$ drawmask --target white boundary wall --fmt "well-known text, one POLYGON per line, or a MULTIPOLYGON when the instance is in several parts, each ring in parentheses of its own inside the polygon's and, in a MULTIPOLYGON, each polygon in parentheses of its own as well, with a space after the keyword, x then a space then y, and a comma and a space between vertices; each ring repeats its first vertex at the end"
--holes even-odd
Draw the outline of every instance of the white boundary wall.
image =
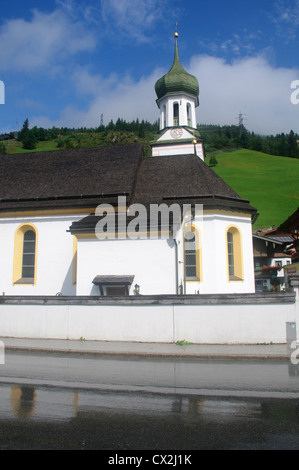
POLYGON ((200 344, 231 344, 286 343, 286 324, 296 322, 296 304, 294 294, 281 295, 271 294, 265 297, 261 294, 252 296, 243 295, 243 300, 233 296, 220 296, 218 300, 209 295, 207 299, 198 301, 192 296, 181 296, 147 296, 139 298, 104 299, 67 297, 69 298, 42 297, 31 299, 2 297, 0 305, 0 337, 59 339, 77 340, 81 338, 88 340, 116 341, 155 342, 171 343, 182 340, 200 344))

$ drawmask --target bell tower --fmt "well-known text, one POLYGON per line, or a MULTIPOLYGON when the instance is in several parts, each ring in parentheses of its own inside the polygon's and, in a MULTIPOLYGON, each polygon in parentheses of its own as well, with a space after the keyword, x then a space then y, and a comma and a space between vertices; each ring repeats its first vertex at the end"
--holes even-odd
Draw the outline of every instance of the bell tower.
POLYGON ((204 159, 203 145, 200 141, 197 129, 196 114, 195 110, 199 103, 199 87, 197 78, 187 72, 183 67, 180 62, 178 50, 178 32, 176 31, 174 35, 175 39, 175 50, 173 63, 169 72, 158 80, 155 85, 155 89, 157 97, 156 103, 160 111, 160 135, 156 141, 152 144, 152 156, 172 155, 196 153, 200 158, 204 159))

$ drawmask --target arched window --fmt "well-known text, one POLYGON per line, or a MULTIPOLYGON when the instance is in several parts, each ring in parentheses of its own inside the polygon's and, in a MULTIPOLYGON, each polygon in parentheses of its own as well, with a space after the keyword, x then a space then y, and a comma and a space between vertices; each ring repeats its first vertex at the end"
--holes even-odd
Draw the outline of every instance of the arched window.
POLYGON ((163 128, 166 128, 167 123, 166 116, 166 105, 164 105, 163 108, 163 128))
POLYGON ((187 103, 187 125, 190 127, 192 127, 192 122, 191 111, 191 107, 190 103, 187 103))
POLYGON ((23 247, 22 270, 22 278, 28 278, 34 279, 35 269, 35 254, 36 236, 34 230, 28 230, 24 233, 23 242, 23 247))
POLYGON ((199 230, 193 225, 185 231, 184 238, 184 256, 185 278, 186 281, 202 281, 201 251, 200 242, 200 235, 199 230))
POLYGON ((31 224, 22 224, 16 231, 15 236, 14 251, 13 274, 13 284, 35 284, 36 280, 36 264, 37 242, 37 229, 31 224))
POLYGON ((174 103, 173 108, 173 124, 174 126, 178 126, 179 124, 179 107, 178 103, 174 103))
POLYGON ((229 281, 239 281, 243 280, 243 261, 242 252, 241 233, 237 227, 229 227, 226 234, 227 252, 227 257, 228 277, 229 281))

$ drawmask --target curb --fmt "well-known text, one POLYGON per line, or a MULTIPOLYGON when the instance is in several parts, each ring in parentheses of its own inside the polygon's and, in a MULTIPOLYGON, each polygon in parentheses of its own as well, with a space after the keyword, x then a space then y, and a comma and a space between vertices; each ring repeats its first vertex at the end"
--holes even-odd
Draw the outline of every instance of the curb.
POLYGON ((200 353, 176 352, 171 353, 169 352, 153 352, 131 351, 112 351, 110 350, 104 351, 85 349, 64 349, 35 346, 6 346, 5 351, 40 353, 60 354, 65 355, 69 354, 72 355, 93 355, 107 357, 107 356, 114 357, 123 357, 130 358, 139 357, 152 359, 156 358, 157 359, 161 358, 168 359, 194 359, 217 360, 267 360, 276 361, 274 360, 283 361, 290 360, 290 356, 286 354, 258 354, 250 353, 246 354, 238 353, 200 353))

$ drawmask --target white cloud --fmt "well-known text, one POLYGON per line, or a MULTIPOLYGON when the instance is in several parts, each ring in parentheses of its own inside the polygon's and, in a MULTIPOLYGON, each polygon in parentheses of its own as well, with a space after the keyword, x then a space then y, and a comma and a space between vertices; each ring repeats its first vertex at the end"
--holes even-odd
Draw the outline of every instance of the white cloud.
MULTIPOLYGON (((186 69, 198 78, 200 87, 200 105, 197 109, 198 123, 209 124, 231 125, 236 124, 239 112, 243 113, 246 119, 245 124, 248 130, 261 134, 275 134, 292 130, 299 132, 298 123, 299 107, 292 104, 290 99, 292 91, 291 82, 299 78, 299 71, 285 68, 274 68, 261 56, 252 57, 229 63, 222 59, 209 56, 194 56, 186 69)), ((86 112, 78 109, 72 105, 64 109, 59 120, 55 122, 51 122, 45 118, 37 118, 31 121, 38 125, 49 127, 53 125, 75 127, 95 127, 99 125, 101 114, 104 114, 104 123, 108 124, 111 119, 115 121, 119 118, 131 121, 137 118, 155 122, 159 117, 159 110, 155 102, 156 98, 154 87, 156 80, 164 74, 165 70, 156 70, 150 75, 135 81, 129 76, 120 76, 114 75, 105 78, 99 75, 93 75, 84 68, 78 68, 73 77, 77 92, 81 97, 85 95, 89 102, 86 112)))
POLYGON ((2 70, 9 70, 30 72, 44 68, 48 73, 52 64, 56 65, 69 55, 73 55, 79 52, 92 50, 96 44, 95 39, 92 34, 85 31, 80 23, 71 22, 67 16, 60 10, 56 10, 48 14, 43 13, 37 10, 33 10, 31 20, 17 19, 6 21, 0 29, 0 61, 2 70))
MULTIPOLYGON (((123 34, 127 35, 136 40, 143 42, 149 39, 146 34, 151 27, 163 18, 165 18, 164 13, 166 13, 166 7, 170 0, 100 0, 102 17, 109 25, 113 24, 115 28, 123 34)), ((168 15, 172 14, 170 9, 168 15)))
POLYGON ((235 124, 239 112, 245 113, 246 117, 245 125, 248 129, 261 134, 273 134, 293 130, 299 132, 298 123, 299 107, 292 105, 290 100, 291 92, 290 88, 292 80, 299 78, 299 71, 285 68, 274 68, 264 58, 259 56, 248 58, 228 64, 222 59, 206 56, 198 56, 192 58, 190 72, 199 78, 201 92, 200 99, 201 104, 198 111, 199 121, 203 123, 235 124))

